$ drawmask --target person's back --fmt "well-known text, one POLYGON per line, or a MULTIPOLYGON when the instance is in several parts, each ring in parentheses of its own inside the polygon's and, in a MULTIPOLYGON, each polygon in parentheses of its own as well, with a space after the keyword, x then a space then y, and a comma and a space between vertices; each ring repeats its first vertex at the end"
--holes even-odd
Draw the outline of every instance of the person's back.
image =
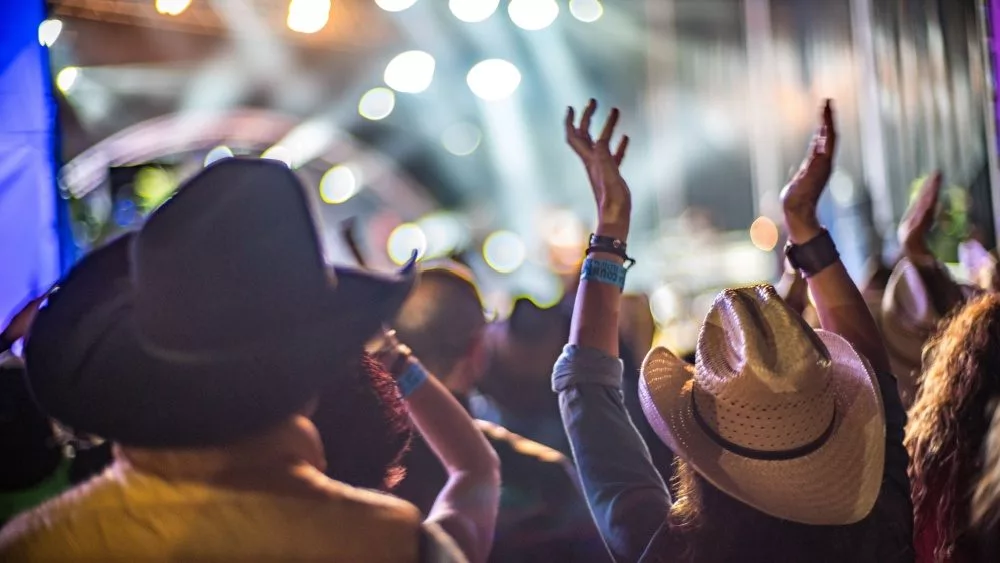
POLYGON ((151 215, 144 227, 86 256, 61 282, 35 320, 24 349, 31 393, 46 414, 77 431, 106 438, 115 444, 115 462, 107 472, 12 520, 0 534, 0 561, 165 561, 169 560, 466 561, 438 524, 423 524, 417 510, 408 503, 354 490, 323 475, 326 460, 317 429, 309 419, 328 380, 356 377, 366 343, 396 311, 415 281, 410 269, 392 277, 325 265, 303 185, 286 166, 264 160, 232 158, 208 166, 151 215))
MULTIPOLYGON (((560 561, 608 561, 608 556, 590 516, 568 459, 560 452, 511 432, 496 424, 478 420, 479 427, 496 451, 501 463, 501 497, 491 561, 501 562, 560 561)), ((419 284, 401 310, 395 325, 401 340, 409 345, 430 371, 435 372, 466 407, 482 370, 484 317, 480 300, 470 272, 454 263, 424 270, 419 284)), ((429 511, 437 494, 448 478, 443 467, 421 436, 415 436, 410 450, 403 459, 407 474, 393 493, 416 504, 423 511, 429 511)))
POLYGON ((304 466, 280 486, 283 490, 241 487, 238 480, 228 484, 186 479, 174 480, 138 469, 127 462, 117 461, 107 472, 12 521, 0 535, 0 551, 11 560, 106 560, 141 561, 210 560, 383 561, 417 561, 421 518, 419 511, 407 502, 380 494, 359 490, 326 478, 312 467, 304 466))

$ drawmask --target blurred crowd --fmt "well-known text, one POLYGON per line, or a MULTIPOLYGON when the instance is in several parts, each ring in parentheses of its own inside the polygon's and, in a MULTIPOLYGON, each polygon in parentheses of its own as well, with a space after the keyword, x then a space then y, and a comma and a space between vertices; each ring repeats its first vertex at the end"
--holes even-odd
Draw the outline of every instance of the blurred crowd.
POLYGON ((487 561, 504 562, 761 561, 982 562, 1000 559, 1000 274, 996 253, 971 235, 959 251, 970 282, 958 282, 927 241, 937 216, 942 176, 930 174, 899 228, 900 255, 890 264, 874 256, 860 285, 849 278, 832 238, 817 219, 817 206, 834 168, 837 139, 833 104, 824 103, 810 150, 780 196, 788 245, 776 283, 724 290, 714 301, 692 351, 653 347, 655 327, 645 297, 623 294, 627 273, 644 260, 628 252, 632 195, 619 170, 630 140, 616 135, 617 110, 592 134, 597 105, 592 99, 581 112, 566 111, 565 138, 586 170, 598 217, 575 285, 562 302, 548 310, 521 299, 505 319, 487 319, 473 272, 458 261, 410 262, 396 273, 375 272, 363 266, 328 265, 312 205, 294 171, 276 161, 231 157, 213 163, 188 181, 138 228, 89 253, 45 295, 33 296, 0 333, 0 525, 0 561, 487 561))

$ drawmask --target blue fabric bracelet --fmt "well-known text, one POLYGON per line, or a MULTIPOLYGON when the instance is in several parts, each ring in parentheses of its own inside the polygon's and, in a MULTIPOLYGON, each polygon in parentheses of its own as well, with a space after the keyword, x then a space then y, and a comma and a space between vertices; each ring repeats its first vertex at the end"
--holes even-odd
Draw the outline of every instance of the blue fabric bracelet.
POLYGON ((626 269, 623 265, 610 261, 588 257, 585 259, 581 273, 581 281, 594 281, 617 286, 620 290, 624 289, 626 274, 626 269))
POLYGON ((411 361, 404 372, 397 380, 397 384, 400 390, 402 397, 405 398, 414 392, 426 382, 428 377, 427 373, 419 363, 411 361))

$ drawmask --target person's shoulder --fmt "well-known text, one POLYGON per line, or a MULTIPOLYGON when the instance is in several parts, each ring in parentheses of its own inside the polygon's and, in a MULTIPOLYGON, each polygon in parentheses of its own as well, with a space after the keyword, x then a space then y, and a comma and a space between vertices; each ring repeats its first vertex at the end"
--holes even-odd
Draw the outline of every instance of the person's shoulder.
POLYGON ((336 499, 336 503, 329 503, 330 509, 344 510, 376 519, 394 521, 401 524, 411 524, 414 528, 420 524, 422 517, 420 510, 412 503, 392 495, 376 491, 354 487, 345 483, 329 479, 324 476, 318 484, 327 494, 330 499, 336 499))

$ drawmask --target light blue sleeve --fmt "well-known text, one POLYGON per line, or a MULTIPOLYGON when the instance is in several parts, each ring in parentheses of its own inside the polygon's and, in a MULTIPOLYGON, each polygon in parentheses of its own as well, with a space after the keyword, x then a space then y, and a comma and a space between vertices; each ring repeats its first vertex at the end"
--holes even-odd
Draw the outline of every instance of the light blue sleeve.
POLYGON ((598 350, 567 345, 554 367, 552 378, 553 390, 558 393, 562 420, 570 441, 578 473, 592 514, 606 544, 617 562, 633 562, 639 560, 650 541, 666 520, 671 504, 669 492, 652 462, 646 445, 631 421, 625 408, 621 390, 623 366, 620 360, 609 356, 598 350))

